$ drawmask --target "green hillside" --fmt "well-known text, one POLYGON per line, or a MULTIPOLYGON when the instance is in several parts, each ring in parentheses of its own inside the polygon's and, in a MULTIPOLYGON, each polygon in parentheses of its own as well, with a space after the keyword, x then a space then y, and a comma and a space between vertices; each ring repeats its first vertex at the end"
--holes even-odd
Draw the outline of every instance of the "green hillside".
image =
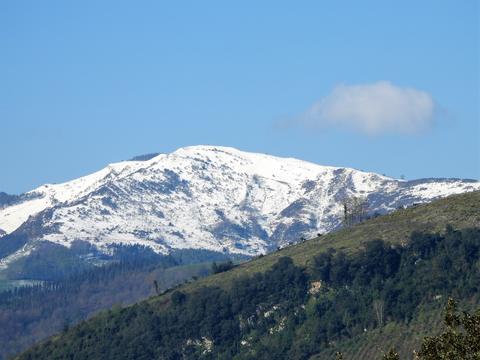
POLYGON ((21 355, 21 359, 312 359, 333 359, 335 351, 343 351, 346 359, 379 358, 382 350, 394 345, 401 351, 402 358, 407 358, 418 344, 422 335, 439 330, 442 309, 448 296, 456 297, 465 308, 477 307, 480 301, 480 193, 476 192, 451 197, 370 220, 356 226, 310 240, 242 264, 231 270, 190 283, 132 306, 103 313, 70 329, 21 355))

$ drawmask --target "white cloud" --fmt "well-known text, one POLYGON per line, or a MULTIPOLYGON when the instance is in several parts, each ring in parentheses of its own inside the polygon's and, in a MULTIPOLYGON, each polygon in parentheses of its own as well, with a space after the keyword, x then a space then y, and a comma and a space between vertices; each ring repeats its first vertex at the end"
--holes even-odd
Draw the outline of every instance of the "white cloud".
POLYGON ((336 126, 350 128, 371 135, 377 135, 385 133, 399 133, 410 134, 419 132, 428 128, 433 120, 435 104, 430 94, 426 92, 411 88, 402 88, 385 81, 381 81, 372 84, 350 85, 340 85, 334 88, 330 94, 316 102, 301 118, 302 123, 311 126, 336 126))

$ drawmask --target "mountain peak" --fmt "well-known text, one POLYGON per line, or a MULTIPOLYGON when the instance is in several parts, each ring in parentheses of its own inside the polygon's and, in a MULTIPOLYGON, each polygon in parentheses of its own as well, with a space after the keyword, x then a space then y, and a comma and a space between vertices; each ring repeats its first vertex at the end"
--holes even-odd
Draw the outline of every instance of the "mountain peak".
POLYGON ((348 168, 324 166, 292 158, 283 158, 265 154, 244 152, 230 147, 206 145, 198 145, 181 148, 169 154, 152 154, 133 161, 114 163, 92 174, 61 184, 45 185, 33 190, 14 203, 0 209, 0 228, 4 234, 1 241, 7 241, 10 233, 35 233, 35 238, 19 247, 12 246, 10 254, 15 258, 34 249, 38 242, 47 241, 69 247, 75 240, 87 241, 102 251, 109 252, 112 246, 135 244, 147 246, 160 253, 168 253, 176 249, 200 249, 231 254, 253 255, 267 252, 288 242, 337 228, 342 223, 344 199, 355 197, 367 199, 369 213, 386 213, 398 207, 426 202, 453 194, 480 189, 480 183, 453 179, 404 181, 348 168))

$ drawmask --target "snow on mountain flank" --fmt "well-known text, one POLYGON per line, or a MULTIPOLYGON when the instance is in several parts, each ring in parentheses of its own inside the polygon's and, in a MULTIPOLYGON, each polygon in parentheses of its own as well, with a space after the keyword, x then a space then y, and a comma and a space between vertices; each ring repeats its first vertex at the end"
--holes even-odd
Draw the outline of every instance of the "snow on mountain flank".
POLYGON ((18 231, 30 224, 35 224, 35 234, 25 252, 38 241, 46 241, 69 246, 76 240, 88 241, 107 253, 111 244, 143 244, 163 254, 175 249, 204 249, 228 253, 251 255, 266 252, 289 241, 334 229, 341 223, 342 200, 350 196, 366 196, 370 211, 388 212, 398 207, 424 202, 453 194, 480 189, 480 183, 475 181, 451 179, 398 180, 376 174, 345 168, 322 166, 291 158, 282 158, 261 154, 243 152, 229 147, 209 146, 194 146, 179 149, 175 152, 111 164, 97 172, 62 184, 44 185, 23 195, 23 200, 0 209, 0 228, 7 234, 18 231))

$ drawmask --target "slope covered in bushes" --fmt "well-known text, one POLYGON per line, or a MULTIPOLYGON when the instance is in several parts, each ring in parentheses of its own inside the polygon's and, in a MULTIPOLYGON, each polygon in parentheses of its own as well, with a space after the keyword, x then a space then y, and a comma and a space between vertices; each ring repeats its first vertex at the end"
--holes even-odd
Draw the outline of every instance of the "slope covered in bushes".
POLYGON ((80 325, 22 355, 20 359, 102 359, 106 358, 127 359, 307 359, 339 342, 396 324, 408 324, 424 314, 441 309, 449 295, 459 299, 471 299, 478 303, 480 269, 478 265, 480 258, 480 229, 472 228, 459 231, 448 225, 444 235, 418 232, 412 234, 407 246, 395 246, 382 240, 368 240, 363 250, 351 254, 332 249, 315 257, 309 269, 296 265, 290 257, 282 257, 266 272, 238 277, 229 287, 205 286, 191 291, 175 290, 165 297, 106 313, 80 325))

